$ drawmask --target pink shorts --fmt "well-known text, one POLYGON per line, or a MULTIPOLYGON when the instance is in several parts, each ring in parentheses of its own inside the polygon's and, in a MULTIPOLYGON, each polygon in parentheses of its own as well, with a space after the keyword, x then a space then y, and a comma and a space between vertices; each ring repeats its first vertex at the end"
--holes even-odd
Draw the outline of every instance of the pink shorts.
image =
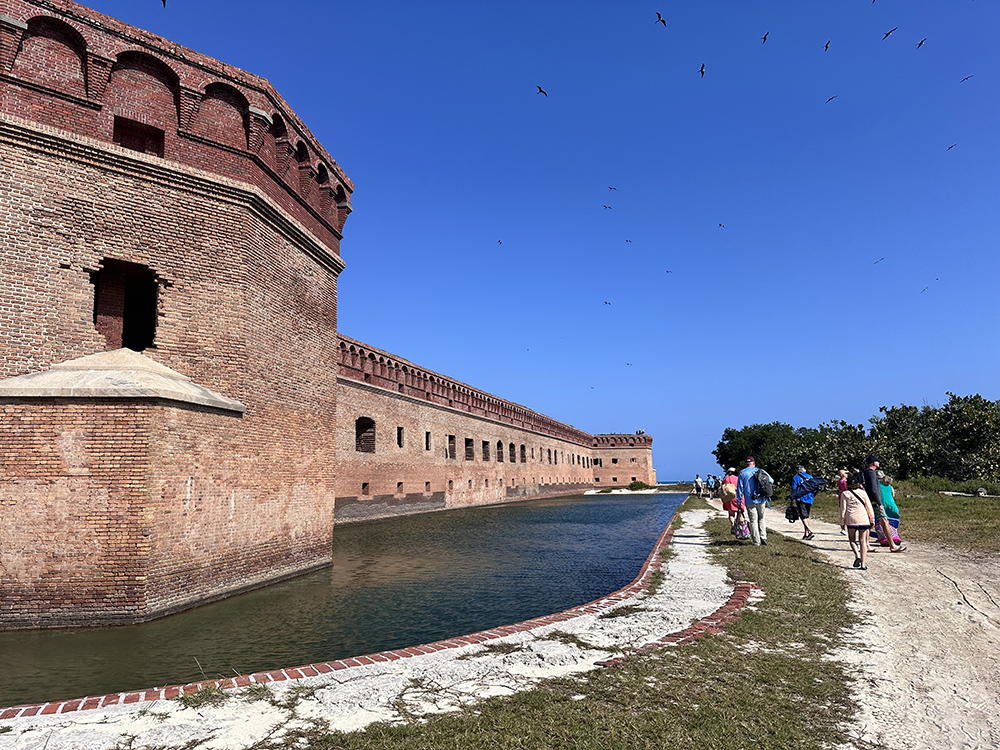
POLYGON ((730 501, 723 501, 722 506, 724 511, 731 512, 737 512, 739 508, 738 502, 735 498, 730 501))

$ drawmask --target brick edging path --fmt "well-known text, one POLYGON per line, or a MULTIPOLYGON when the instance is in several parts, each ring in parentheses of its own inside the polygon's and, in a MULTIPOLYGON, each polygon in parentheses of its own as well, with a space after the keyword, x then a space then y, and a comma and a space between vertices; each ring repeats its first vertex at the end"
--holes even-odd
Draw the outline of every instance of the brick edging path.
MULTIPOLYGON (((660 553, 672 542, 676 510, 634 580, 628 585, 604 597, 555 613, 512 624, 422 645, 288 668, 266 671, 219 680, 213 680, 65 700, 0 708, 0 720, 66 713, 141 702, 169 699, 211 688, 227 689, 311 677, 375 663, 395 661, 449 649, 455 649, 570 620, 586 614, 598 614, 617 607, 648 589, 653 574, 661 568, 663 559, 660 553)), ((641 653, 668 645, 684 645, 707 633, 720 633, 724 625, 735 620, 757 586, 746 582, 738 582, 727 602, 713 613, 680 630, 640 647, 635 653, 641 653)), ((629 657, 625 656, 595 663, 602 667, 616 666, 629 657)))

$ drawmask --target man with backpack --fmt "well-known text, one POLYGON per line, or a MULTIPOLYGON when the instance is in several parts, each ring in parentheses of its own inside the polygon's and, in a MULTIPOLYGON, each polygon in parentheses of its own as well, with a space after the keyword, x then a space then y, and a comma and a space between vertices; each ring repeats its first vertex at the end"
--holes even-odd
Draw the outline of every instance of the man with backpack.
POLYGON ((737 487, 737 503, 740 509, 745 511, 753 545, 758 546, 767 544, 767 537, 764 508, 773 494, 773 481, 769 475, 756 467, 754 456, 748 456, 746 460, 747 467, 740 472, 737 487))
MULTIPOLYGON (((804 530, 803 540, 812 540, 815 536, 810 527, 809 522, 811 508, 815 498, 815 494, 812 491, 801 495, 791 502, 796 502, 798 514, 803 524, 804 530)), ((795 495, 795 490, 807 480, 814 478, 807 473, 802 465, 799 465, 793 478, 792 483, 792 494, 795 495)))

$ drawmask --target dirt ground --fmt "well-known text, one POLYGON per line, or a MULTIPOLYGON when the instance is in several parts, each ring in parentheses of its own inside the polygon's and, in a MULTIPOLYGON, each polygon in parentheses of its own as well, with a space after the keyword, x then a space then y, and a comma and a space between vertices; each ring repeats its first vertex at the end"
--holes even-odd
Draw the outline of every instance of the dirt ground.
MULTIPOLYGON (((861 623, 838 650, 837 657, 857 667, 858 680, 855 694, 860 716, 845 741, 845 747, 914 750, 926 748, 1000 748, 1000 557, 969 555, 942 547, 907 542, 907 551, 893 554, 880 547, 869 558, 867 572, 852 568, 854 558, 846 538, 835 525, 812 520, 815 539, 810 543, 827 555, 830 564, 843 570, 852 583, 852 607, 861 617, 861 623)), ((803 524, 786 522, 780 508, 768 511, 768 528, 801 539, 803 524)))

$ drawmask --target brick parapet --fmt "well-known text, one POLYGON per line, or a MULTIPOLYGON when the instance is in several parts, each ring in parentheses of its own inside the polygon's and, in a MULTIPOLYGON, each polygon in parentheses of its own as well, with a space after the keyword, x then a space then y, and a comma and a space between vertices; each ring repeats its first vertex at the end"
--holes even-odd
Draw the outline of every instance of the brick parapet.
POLYGON ((346 336, 338 334, 340 341, 339 376, 371 385, 408 397, 425 404, 448 408, 538 434, 556 438, 583 447, 591 447, 594 437, 586 432, 519 405, 478 389, 346 336))
MULTIPOLYGON (((175 698, 183 694, 191 694, 207 688, 234 689, 253 684, 265 684, 313 677, 376 663, 388 662, 483 643, 517 633, 550 626, 589 614, 597 614, 621 606, 648 589, 654 573, 664 565, 661 553, 672 541, 675 513, 657 540, 638 574, 631 583, 612 593, 587 603, 558 612, 516 623, 430 643, 337 660, 253 673, 220 680, 213 680, 43 703, 0 708, 0 720, 23 718, 175 698)), ((667 634, 636 649, 639 654, 668 646, 683 646, 707 634, 720 634, 726 625, 738 619, 740 612, 753 598, 760 587, 753 583, 740 581, 736 583, 726 603, 709 615, 680 630, 667 634)), ((596 662, 599 667, 615 667, 634 655, 596 662)))
POLYGON ((7 115, 31 119, 110 143, 114 116, 119 114, 163 128, 167 147, 163 157, 254 184, 305 224, 337 253, 342 225, 349 211, 353 183, 266 79, 256 76, 67 0, 3 0, 0 4, 0 111, 7 115), (126 83, 146 86, 149 96, 128 95, 124 104, 117 95, 115 73, 138 62, 159 69, 174 101, 167 122, 154 113, 157 84, 152 77, 126 83), (293 150, 313 178, 305 187, 299 180, 300 169, 290 177, 278 151, 293 150), (25 40, 40 40, 30 49, 25 48, 25 40))

